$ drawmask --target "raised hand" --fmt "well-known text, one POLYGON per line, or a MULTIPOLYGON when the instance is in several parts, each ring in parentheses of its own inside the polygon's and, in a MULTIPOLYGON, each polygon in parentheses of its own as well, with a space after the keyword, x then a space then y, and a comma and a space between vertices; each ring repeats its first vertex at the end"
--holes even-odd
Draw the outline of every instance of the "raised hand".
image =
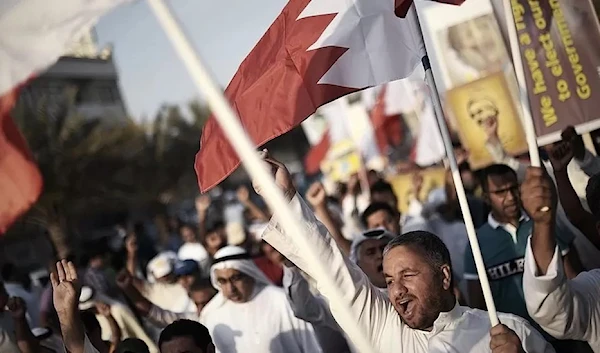
POLYGON ((326 203, 327 197, 325 189, 321 182, 314 182, 309 188, 306 193, 307 200, 312 207, 316 209, 326 207, 326 203))
POLYGON ((546 148, 552 165, 555 172, 565 171, 567 167, 571 161, 574 155, 572 147, 569 142, 562 141, 546 148))
POLYGON ((125 246, 127 253, 129 256, 136 255, 138 250, 137 236, 132 234, 132 235, 127 236, 126 240, 125 241, 125 246))
POLYGON ((424 179, 420 171, 416 172, 412 175, 412 189, 411 191, 414 196, 415 199, 419 199, 419 197, 421 193, 424 181, 424 179))
POLYGON ((524 353, 524 352, 520 338, 516 334, 516 333, 504 325, 500 324, 490 329, 490 338, 491 336, 490 347, 493 353, 524 353))
POLYGON ((578 134, 573 126, 569 126, 562 132, 561 136, 563 141, 569 143, 573 151, 574 157, 578 160, 583 160, 586 151, 582 136, 578 134))
POLYGON ((557 201, 553 183, 543 168, 533 167, 528 167, 526 174, 525 179, 521 186, 521 198, 523 207, 531 219, 536 223, 541 223, 550 224, 553 220, 553 214, 552 210, 556 210, 557 201))
POLYGON ((26 319, 26 313, 27 311, 26 304, 22 298, 18 297, 10 297, 7 303, 7 307, 15 321, 21 321, 26 319))
MULTIPOLYGON (((261 156, 264 161, 270 165, 271 172, 274 177, 276 184, 283 193, 285 197, 290 202, 296 194, 296 190, 291 176, 284 164, 276 160, 270 156, 267 150, 261 151, 261 156)), ((260 195, 262 187, 259 182, 253 180, 253 186, 256 192, 260 195)))
POLYGON ((57 273, 51 273, 51 281, 53 289, 53 302, 59 318, 63 315, 70 314, 78 310, 78 306, 81 287, 79 283, 76 269, 73 263, 63 260, 56 263, 57 273))
POLYGON ((111 307, 107 304, 103 302, 97 302, 96 301, 95 306, 99 314, 105 317, 107 317, 111 316, 111 307))
POLYGON ((244 184, 237 189, 237 197, 240 202, 240 203, 245 204, 250 200, 250 193, 248 189, 244 184))
POLYGON ((123 269, 123 270, 119 272, 116 278, 116 282, 117 286, 123 290, 125 290, 130 289, 133 285, 133 278, 131 274, 125 269, 123 269))
POLYGON ((196 198, 195 203, 196 210, 201 213, 205 213, 209 208, 211 204, 211 197, 207 194, 203 194, 196 198))

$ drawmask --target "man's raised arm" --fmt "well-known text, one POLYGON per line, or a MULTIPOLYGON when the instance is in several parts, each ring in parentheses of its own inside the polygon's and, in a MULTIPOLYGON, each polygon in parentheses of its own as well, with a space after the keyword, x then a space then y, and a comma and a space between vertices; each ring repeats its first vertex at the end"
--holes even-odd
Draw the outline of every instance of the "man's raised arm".
MULTIPOLYGON (((290 175, 285 166, 267 155, 264 160, 270 164, 274 173, 276 183, 290 202, 290 206, 299 216, 299 221, 303 230, 303 236, 307 239, 316 255, 320 258, 334 277, 335 283, 350 305, 355 317, 357 317, 361 325, 369 330, 369 334, 373 342, 377 341, 381 332, 394 309, 388 302, 384 294, 372 286, 368 278, 358 266, 345 257, 323 224, 318 221, 310 208, 296 192, 290 175)), ((332 305, 331 294, 321 284, 322 277, 317 271, 317 267, 309 261, 307 256, 298 250, 293 238, 283 230, 277 219, 277 210, 263 235, 263 239, 270 244, 300 269, 317 282, 317 286, 322 295, 329 300, 333 316, 337 317, 337 305, 332 305)), ((255 185, 256 192, 260 194, 260 185, 255 185)))

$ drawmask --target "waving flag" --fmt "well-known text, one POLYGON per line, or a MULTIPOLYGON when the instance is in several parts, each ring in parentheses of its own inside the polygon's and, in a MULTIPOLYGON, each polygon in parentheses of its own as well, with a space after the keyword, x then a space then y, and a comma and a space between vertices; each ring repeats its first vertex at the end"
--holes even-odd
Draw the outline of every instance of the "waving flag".
POLYGON ((36 165, 29 152, 27 144, 10 116, 11 111, 18 97, 18 86, 34 74, 45 69, 56 61, 64 52, 68 44, 89 28, 105 13, 127 0, 2 0, 0 4, 0 234, 4 233, 10 225, 34 203, 41 193, 42 183, 41 177, 36 165))
MULTIPOLYGON (((383 0, 290 0, 281 13, 240 66, 226 90, 226 94, 247 132, 255 144, 259 146, 297 126, 320 106, 344 95, 362 89, 406 77, 412 72, 425 54, 425 48, 414 8, 410 10, 411 1, 383 0), (407 16, 403 19, 396 16, 395 9, 402 9, 398 14, 407 16)), ((221 182, 239 166, 240 161, 215 119, 211 118, 204 127, 200 150, 196 157, 195 167, 200 188, 204 192, 221 182)), ((453 0, 457 5, 463 1, 453 0)))

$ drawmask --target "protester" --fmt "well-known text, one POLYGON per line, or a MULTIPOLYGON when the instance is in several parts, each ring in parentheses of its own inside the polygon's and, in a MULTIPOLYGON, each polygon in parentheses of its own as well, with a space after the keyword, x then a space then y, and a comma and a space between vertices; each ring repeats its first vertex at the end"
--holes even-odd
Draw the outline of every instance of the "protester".
MULTIPOLYGON (((580 199, 585 198, 585 189, 588 178, 600 172, 600 158, 594 156, 588 151, 584 147, 582 139, 572 127, 565 129, 562 134, 563 140, 571 145, 575 156, 574 160, 567 165, 567 172, 569 179, 577 193, 580 199)), ((580 257, 582 265, 587 269, 600 268, 600 250, 595 247, 568 219, 563 205, 559 202, 557 209, 557 233, 571 233, 575 235, 576 252, 571 249, 571 256, 576 254, 580 257)), ((508 155, 504 149, 498 137, 497 125, 491 125, 486 133, 488 137, 488 141, 485 146, 495 162, 499 164, 505 164, 511 167, 516 172, 519 181, 523 181, 527 168, 529 164, 516 159, 508 155)), ((549 171, 549 175, 553 177, 551 162, 543 161, 543 166, 549 171)))
POLYGON ((85 327, 78 309, 78 299, 80 295, 81 288, 78 279, 77 271, 73 263, 62 260, 56 264, 57 271, 51 273, 51 281, 53 289, 53 300, 54 306, 58 315, 62 337, 66 350, 71 353, 101 353, 97 347, 93 346, 89 338, 86 334, 85 327))
MULTIPOLYGON (((449 347, 461 352, 496 352, 522 349, 526 352, 554 352, 552 346, 545 341, 542 336, 523 319, 511 315, 499 314, 501 325, 492 329, 486 312, 458 306, 451 287, 452 275, 450 256, 443 242, 435 235, 425 232, 415 232, 398 236, 388 244, 384 253, 383 267, 386 279, 389 298, 370 284, 368 278, 356 265, 345 258, 337 247, 327 240, 328 235, 324 227, 320 225, 309 208, 294 190, 290 175, 284 165, 267 155, 265 159, 271 166, 276 182, 291 203, 291 207, 298 212, 304 230, 302 234, 331 271, 338 287, 349 303, 360 325, 365 328, 376 350, 383 352, 396 352, 400 351, 423 352, 435 350, 447 351, 449 347), (465 332, 459 336, 456 332, 465 332)), ((294 245, 294 240, 288 236, 274 218, 262 237, 319 284, 322 278, 315 268, 294 245)), ((334 317, 342 310, 339 304, 328 299, 334 317)), ((331 293, 320 291, 326 299, 331 293)), ((255 184, 259 192, 261 184, 255 184)))
POLYGON ((152 319, 154 323, 161 327, 164 327, 173 321, 179 318, 198 318, 201 314, 203 309, 214 296, 217 292, 212 285, 210 279, 204 278, 196 279, 190 287, 189 296, 192 301, 196 306, 196 310, 182 313, 165 310, 160 313, 164 315, 161 318, 151 317, 150 314, 153 307, 161 308, 146 298, 137 288, 135 284, 135 280, 128 271, 123 270, 117 277, 117 283, 135 307, 138 313, 147 318, 152 319))
POLYGON ((208 254, 198 238, 194 227, 188 224, 184 224, 179 227, 179 232, 184 243, 178 250, 178 256, 179 260, 192 260, 196 261, 199 265, 206 261, 208 257, 208 254))
MULTIPOLYGON (((559 196, 560 202, 564 207, 565 213, 569 221, 600 251, 600 234, 597 220, 600 218, 595 216, 586 210, 582 201, 574 189, 568 174, 568 168, 574 156, 573 148, 571 144, 566 141, 562 141, 551 146, 546 149, 548 153, 553 169, 559 196)), ((593 213, 598 214, 598 195, 594 195, 593 191, 598 180, 597 176, 593 176, 588 182, 586 189, 586 194, 587 204, 589 208, 593 213)))
POLYGON ((183 319, 174 322, 167 326, 162 332, 159 339, 159 347, 161 353, 179 353, 183 352, 190 353, 215 353, 215 348, 212 339, 207 328, 196 321, 183 319))
POLYGON ((336 219, 331 209, 328 205, 327 194, 324 185, 319 182, 314 182, 309 188, 306 193, 307 200, 313 208, 317 217, 327 228, 333 238, 345 254, 349 254, 351 246, 351 241, 344 236, 344 224, 342 219, 342 215, 336 219))
POLYGON ((114 282, 110 280, 106 273, 107 259, 108 251, 100 244, 95 244, 90 246, 87 252, 88 259, 87 262, 87 268, 84 273, 83 278, 83 283, 87 286, 93 288, 95 292, 100 293, 113 299, 119 299, 119 294, 114 282))
POLYGON ((174 272, 176 260, 176 256, 168 253, 160 253, 148 263, 148 272, 155 280, 154 284, 145 280, 136 274, 137 253, 137 244, 135 236, 126 240, 127 256, 126 267, 133 279, 133 283, 137 289, 145 297, 153 303, 166 310, 177 312, 195 312, 194 304, 190 301, 185 288, 180 285, 174 272))
POLYGON ((19 348, 15 351, 23 353, 35 353, 39 351, 40 347, 39 342, 32 333, 26 316, 27 310, 26 302, 22 298, 16 297, 12 297, 7 300, 6 306, 11 314, 14 326, 14 342, 16 343, 16 347, 5 346, 0 343, 0 347, 3 353, 5 348, 7 353, 11 353, 11 349, 19 348))
POLYGON ((36 327, 40 325, 40 298, 37 298, 31 291, 26 289, 23 284, 19 282, 17 270, 13 264, 7 263, 2 268, 1 273, 1 277, 4 282, 4 286, 6 291, 10 297, 18 297, 25 301, 27 308, 27 315, 29 323, 32 327, 36 327))
POLYGON ((376 202, 369 205, 363 213, 361 217, 363 225, 366 229, 382 228, 395 235, 400 235, 400 213, 387 203, 380 202, 376 202))
MULTIPOLYGON (((481 251, 488 275, 496 306, 499 311, 510 313, 529 319, 523 297, 522 283, 523 261, 527 240, 531 233, 534 223, 523 211, 516 172, 506 165, 493 165, 484 169, 481 173, 481 181, 486 201, 490 206, 492 210, 488 218, 488 223, 484 225, 477 231, 477 235, 481 251)), ((470 245, 466 243, 465 260, 465 277, 468 281, 470 303, 472 307, 484 309, 485 305, 470 245)), ((567 256, 572 238, 561 240, 562 255, 567 256)), ((569 270, 575 276, 575 270, 569 270)))
POLYGON ((546 332, 559 339, 586 340, 595 353, 600 352, 600 302, 597 297, 600 292, 600 270, 596 269, 588 272, 583 272, 573 279, 569 280, 564 269, 563 258, 560 254, 558 243, 554 235, 555 225, 554 221, 557 205, 552 183, 541 168, 529 168, 522 187, 523 206, 535 223, 533 228, 532 237, 528 240, 525 257, 523 284, 525 298, 529 314, 546 332), (543 207, 549 207, 551 211, 545 212, 541 211, 543 207))
POLYGON ((188 259, 190 260, 178 261, 175 263, 173 273, 177 278, 177 283, 187 291, 189 292, 190 288, 196 279, 201 276, 200 269, 198 263, 194 260, 188 259))

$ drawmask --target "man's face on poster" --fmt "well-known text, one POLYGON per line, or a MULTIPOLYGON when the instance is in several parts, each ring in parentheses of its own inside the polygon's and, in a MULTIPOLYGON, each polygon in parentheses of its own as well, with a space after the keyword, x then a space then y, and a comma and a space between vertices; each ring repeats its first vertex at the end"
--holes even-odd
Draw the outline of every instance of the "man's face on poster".
POLYGON ((481 128, 487 129, 492 126, 497 124, 498 114, 498 110, 495 104, 490 100, 486 98, 478 99, 471 100, 468 104, 467 109, 470 116, 481 128))

